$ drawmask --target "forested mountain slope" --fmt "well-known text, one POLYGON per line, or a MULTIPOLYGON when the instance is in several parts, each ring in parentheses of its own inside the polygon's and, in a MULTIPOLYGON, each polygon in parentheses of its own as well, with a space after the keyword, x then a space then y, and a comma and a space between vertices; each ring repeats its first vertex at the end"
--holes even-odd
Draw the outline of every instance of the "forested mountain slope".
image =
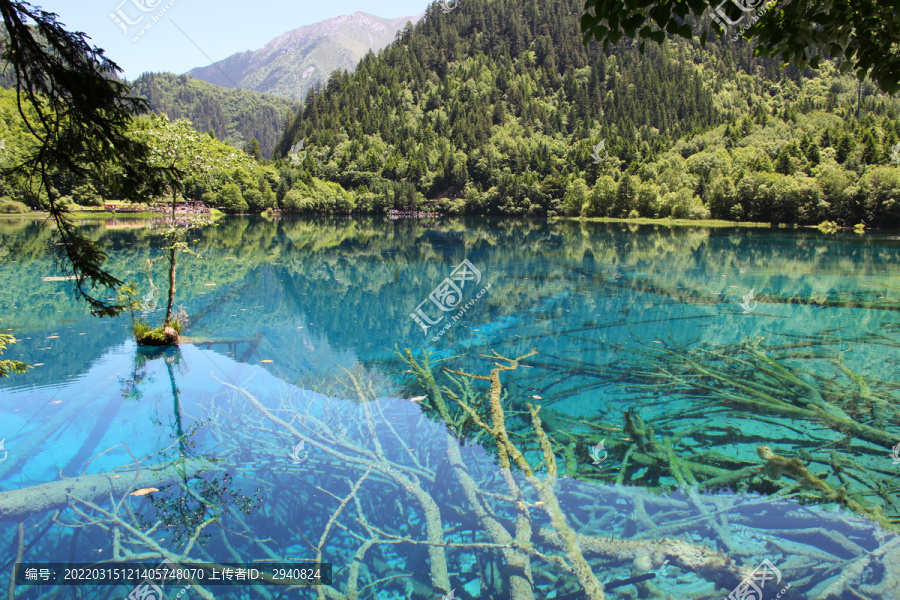
POLYGON ((153 111, 164 112, 172 119, 185 118, 190 120, 198 131, 205 132, 212 130, 217 138, 242 149, 254 136, 259 143, 262 157, 270 158, 273 147, 281 136, 287 115, 297 110, 298 104, 288 99, 252 91, 228 89, 182 75, 167 73, 146 73, 134 81, 133 92, 147 99, 153 111))
POLYGON ((323 92, 311 95, 284 134, 275 154, 283 156, 302 138, 308 151, 302 167, 315 175, 367 193, 394 181, 412 186, 429 198, 441 198, 444 209, 480 214, 715 217, 812 223, 827 218, 895 226, 900 224, 900 209, 891 191, 899 179, 889 151, 897 139, 897 101, 837 76, 830 64, 822 71, 803 71, 753 56, 753 43, 712 40, 705 46, 678 39, 640 54, 634 43, 623 41, 605 54, 596 42, 583 47, 578 22, 583 7, 578 0, 468 0, 446 15, 434 4, 423 23, 403 31, 401 38, 378 56, 367 54, 353 74, 334 73, 323 92), (857 91, 862 95, 857 119, 857 91))

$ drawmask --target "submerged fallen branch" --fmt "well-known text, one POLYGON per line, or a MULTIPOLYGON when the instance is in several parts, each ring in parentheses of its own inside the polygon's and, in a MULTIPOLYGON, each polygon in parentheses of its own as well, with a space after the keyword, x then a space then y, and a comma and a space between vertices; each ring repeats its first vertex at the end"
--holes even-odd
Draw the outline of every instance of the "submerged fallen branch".
POLYGON ((201 472, 210 470, 214 466, 206 459, 190 459, 158 469, 149 468, 80 476, 73 478, 0 493, 0 521, 20 521, 28 517, 63 508, 71 504, 73 497, 95 503, 111 497, 116 498, 123 496, 138 488, 164 487, 194 476, 201 472))
POLYGON ((876 521, 885 529, 896 531, 900 528, 889 520, 880 506, 870 507, 862 504, 848 495, 846 488, 835 489, 819 477, 810 472, 799 458, 786 458, 777 454, 767 445, 763 445, 758 448, 758 454, 761 459, 767 461, 766 472, 772 479, 777 480, 784 474, 789 475, 797 480, 802 487, 819 490, 827 501, 837 502, 846 506, 858 514, 866 515, 876 521))
MULTIPOLYGON (((515 397, 502 398, 498 375, 503 360, 514 366, 522 359, 505 359, 495 354, 496 364, 489 377, 444 368, 443 374, 451 385, 442 385, 422 362, 410 366, 425 393, 441 392, 444 398, 455 400, 463 414, 455 422, 467 421, 496 441, 498 466, 516 465, 537 494, 536 503, 524 502, 547 513, 550 523, 535 523, 536 514, 525 510, 518 517, 540 532, 526 542, 506 533, 501 525, 494 539, 530 556, 534 591, 540 591, 543 577, 559 576, 560 569, 577 577, 579 591, 568 578, 569 589, 556 589, 565 598, 568 593, 599 597, 590 587, 590 569, 601 582, 619 569, 653 571, 668 565, 692 573, 725 590, 736 589, 750 573, 760 552, 769 552, 778 563, 803 572, 781 596, 782 600, 805 598, 811 577, 839 572, 844 559, 826 545, 798 541, 795 536, 813 529, 784 530, 765 528, 744 513, 754 502, 771 506, 802 493, 793 482, 778 482, 776 471, 797 479, 803 489, 822 492, 821 501, 840 503, 890 529, 896 529, 880 508, 869 509, 838 486, 831 486, 807 471, 799 460, 761 452, 765 465, 715 452, 693 450, 711 436, 708 423, 679 430, 660 429, 660 435, 634 411, 625 411, 623 428, 589 426, 587 438, 604 439, 610 457, 616 455, 620 473, 604 474, 595 457, 585 456, 594 444, 577 434, 584 424, 557 414, 551 415, 552 428, 545 431, 538 407, 525 403, 532 418, 510 414, 520 405, 515 397), (566 475, 581 482, 614 478, 619 483, 637 478, 657 487, 663 476, 674 478, 673 493, 684 495, 677 508, 664 497, 646 499, 634 491, 632 508, 619 507, 627 516, 622 518, 601 507, 566 510, 584 494, 568 485, 558 496, 555 485, 559 456, 563 457, 566 475), (723 487, 764 495, 759 500, 743 501, 732 492, 720 495, 723 487), (472 379, 490 381, 491 391, 478 391, 466 383, 472 379), (630 539, 628 530, 638 526, 649 539, 630 539), (533 478, 537 471, 547 471, 546 483, 533 478), (693 539, 673 537, 688 531, 693 539), (812 574, 809 559, 815 560, 812 574)), ((754 372, 776 380, 743 382, 731 373, 715 372, 703 364, 705 375, 734 379, 730 390, 698 386, 699 381, 677 368, 661 369, 659 378, 713 395, 750 396, 750 400, 798 411, 842 432, 848 426, 865 440, 875 429, 827 407, 821 397, 832 401, 835 384, 814 379, 804 380, 798 370, 788 371, 783 364, 754 352, 754 372), (811 388, 829 386, 820 396, 811 388), (808 409, 790 403, 805 399, 808 409), (795 400, 800 389, 809 395, 795 400), (782 391, 777 395, 769 394, 771 387, 782 391)), ((866 553, 881 546, 883 531, 871 523, 863 536, 866 553)), ((890 582, 871 569, 853 579, 879 589, 890 582)), ((833 531, 823 529, 818 537, 839 544, 852 525, 843 522, 833 531)), ((875 389, 857 383, 864 398, 881 399, 885 386, 875 389)), ((512 490, 507 501, 522 507, 521 495, 512 490)), ((491 513, 479 514, 482 525, 493 526, 491 513)), ((628 366, 643 377, 645 369, 628 366)), ((588 502, 597 500, 595 493, 587 493, 588 502)), ((632 578, 631 582, 640 588, 646 584, 632 578)), ((615 492, 632 496, 625 487, 615 492)), ((847 470, 857 468, 849 461, 845 461, 847 470)), ((791 510, 790 503, 775 510, 791 510)), ((460 463, 456 474, 466 473, 460 463)))
MULTIPOLYGON (((694 572, 708 580, 730 589, 736 586, 748 574, 722 552, 713 551, 706 547, 677 539, 663 538, 652 540, 640 540, 605 538, 581 535, 579 539, 580 547, 585 555, 632 561, 634 568, 639 571, 648 571, 657 569, 667 562, 694 572)), ((540 533, 547 542, 561 549, 566 548, 563 541, 551 528, 543 527, 540 533)))

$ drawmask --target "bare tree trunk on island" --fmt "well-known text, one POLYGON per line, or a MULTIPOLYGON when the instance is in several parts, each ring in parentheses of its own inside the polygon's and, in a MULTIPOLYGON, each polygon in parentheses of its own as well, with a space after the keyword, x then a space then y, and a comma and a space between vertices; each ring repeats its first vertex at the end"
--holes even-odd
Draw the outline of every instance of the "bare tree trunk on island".
POLYGON ((177 233, 175 220, 176 212, 176 207, 177 191, 173 191, 172 208, 172 226, 173 230, 172 241, 172 245, 169 258, 170 263, 169 272, 169 286, 167 308, 164 324, 164 328, 169 327, 171 318, 172 308, 175 289, 175 276, 176 254, 177 233))

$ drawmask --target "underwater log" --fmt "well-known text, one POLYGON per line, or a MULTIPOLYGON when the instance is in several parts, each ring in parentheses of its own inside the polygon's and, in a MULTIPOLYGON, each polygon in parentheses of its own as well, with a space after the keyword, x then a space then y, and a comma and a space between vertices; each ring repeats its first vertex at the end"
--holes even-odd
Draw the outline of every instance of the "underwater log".
POLYGON ((0 522, 9 521, 20 521, 30 516, 53 510, 65 508, 74 497, 96 503, 100 503, 112 497, 119 498, 138 488, 161 488, 193 477, 200 472, 215 468, 209 460, 199 459, 191 459, 156 469, 148 467, 140 469, 81 476, 0 493, 0 522))
MULTIPOLYGON (((633 560, 637 570, 654 570, 669 562, 697 574, 707 580, 729 589, 740 583, 747 573, 725 554, 720 551, 714 551, 704 546, 677 539, 665 538, 642 540, 610 538, 604 538, 596 536, 578 535, 580 546, 585 556, 600 556, 621 560, 633 560), (640 561, 647 562, 645 567, 640 561)), ((565 543, 555 531, 546 526, 540 528, 540 533, 544 540, 556 548, 565 549, 565 543)))

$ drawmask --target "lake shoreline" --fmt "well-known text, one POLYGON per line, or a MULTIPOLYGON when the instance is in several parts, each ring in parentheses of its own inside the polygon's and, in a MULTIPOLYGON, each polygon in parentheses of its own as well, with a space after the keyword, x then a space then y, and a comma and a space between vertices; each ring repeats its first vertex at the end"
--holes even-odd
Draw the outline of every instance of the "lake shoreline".
MULTIPOLYGON (((547 222, 559 221, 608 222, 618 222, 632 224, 687 225, 698 225, 716 227, 744 227, 765 228, 772 226, 768 223, 742 222, 719 220, 701 220, 658 218, 639 218, 635 219, 602 217, 555 217, 546 219, 547 222)), ((134 212, 90 211, 73 211, 66 214, 74 220, 84 220, 101 218, 134 219, 150 219, 168 215, 150 211, 134 212)), ((0 213, 0 219, 45 218, 50 214, 42 211, 32 211, 27 213, 0 213)), ((368 213, 366 214, 352 214, 348 216, 390 216, 382 213, 368 213)), ((263 216, 258 213, 240 213, 228 216, 263 216)), ((457 216, 478 217, 477 215, 444 215, 452 218, 457 216)), ((497 218, 494 214, 487 218, 497 218)), ((296 216, 305 216, 297 212, 296 216)), ((283 213, 293 215, 296 213, 283 213)))
MULTIPOLYGON (((544 219, 549 223, 563 221, 569 221, 589 223, 619 223, 633 225, 687 226, 717 228, 735 227, 739 228, 820 229, 820 225, 775 224, 760 222, 747 222, 707 219, 698 220, 663 218, 623 218, 601 217, 566 217, 558 216, 544 219)), ((80 222, 98 219, 123 219, 146 220, 169 216, 162 213, 149 211, 133 212, 91 211, 73 211, 66 214, 75 221, 80 222)), ((0 220, 9 221, 24 219, 45 218, 50 214, 42 211, 32 211, 27 213, 0 213, 0 220)), ((452 218, 464 217, 469 218, 499 218, 495 215, 443 215, 443 217, 452 218)), ((382 213, 353 213, 344 216, 354 217, 391 216, 382 213)), ((227 216, 252 217, 266 217, 265 213, 235 213, 227 216)), ((299 216, 314 216, 301 213, 280 213, 284 215, 299 216)), ((837 230, 851 230, 854 228, 838 226, 837 230)), ((877 228, 867 228, 866 231, 877 231, 877 228)), ((178 216, 188 216, 194 213, 178 214, 178 216)), ((220 216, 226 216, 223 212, 220 216)))

